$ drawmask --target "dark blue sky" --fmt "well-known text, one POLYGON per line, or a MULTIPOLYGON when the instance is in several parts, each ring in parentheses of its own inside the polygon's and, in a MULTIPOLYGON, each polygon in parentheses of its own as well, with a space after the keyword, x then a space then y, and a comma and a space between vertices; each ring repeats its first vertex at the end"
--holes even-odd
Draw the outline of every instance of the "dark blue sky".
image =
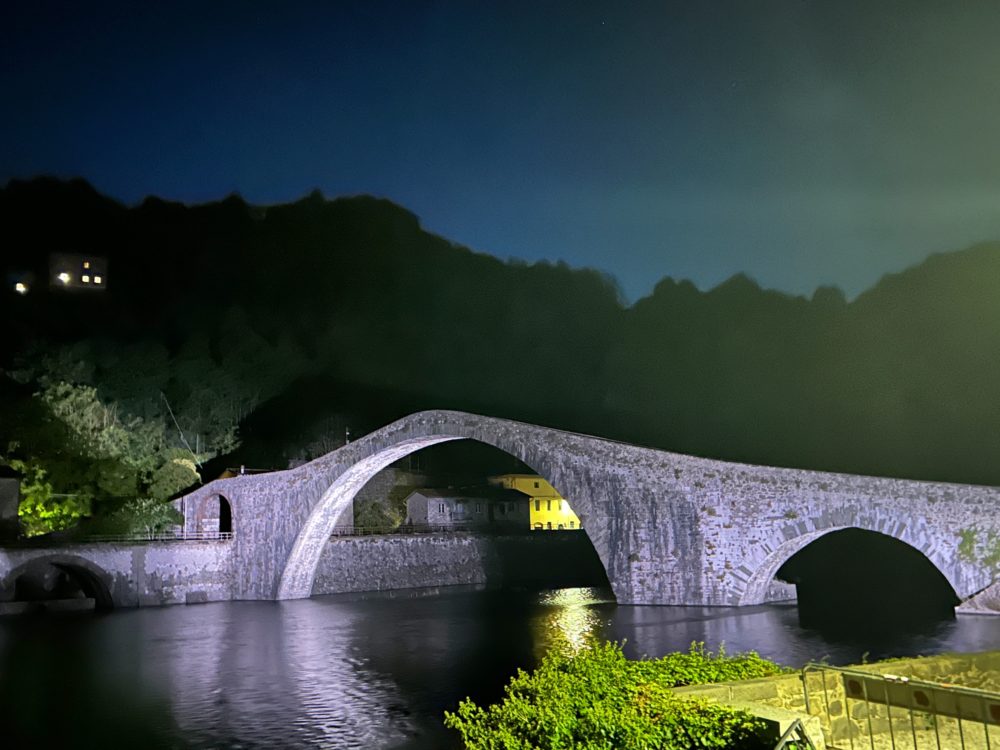
POLYGON ((744 270, 764 285, 802 294, 830 282, 855 295, 884 273, 1000 233, 1000 3, 849 0, 661 3, 513 2, 365 2, 353 3, 6 3, 0 13, 0 181, 43 173, 83 176, 104 192, 131 204, 149 193, 193 203, 237 192, 255 203, 288 202, 318 187, 328 196, 367 193, 388 197, 417 213, 428 230, 501 257, 560 259, 605 270, 617 277, 630 301, 647 293, 663 275, 691 279, 704 288, 744 270))

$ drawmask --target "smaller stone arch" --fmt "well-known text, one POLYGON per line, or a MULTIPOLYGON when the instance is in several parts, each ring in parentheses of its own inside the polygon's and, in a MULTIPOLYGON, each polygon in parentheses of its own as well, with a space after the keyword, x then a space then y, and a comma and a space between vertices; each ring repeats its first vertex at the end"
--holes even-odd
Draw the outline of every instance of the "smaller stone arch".
POLYGON ((190 533, 211 537, 218 536, 225 538, 233 533, 233 505, 228 497, 219 492, 209 492, 186 500, 190 504, 185 510, 185 530, 190 533))
POLYGON ((896 540, 920 552, 941 574, 958 597, 962 598, 961 573, 952 561, 944 560, 939 551, 932 545, 925 534, 914 535, 906 525, 884 521, 876 521, 870 523, 860 522, 824 526, 812 521, 807 524, 812 528, 803 532, 800 526, 789 525, 779 530, 767 546, 771 551, 755 562, 744 564, 753 571, 743 586, 737 601, 739 607, 765 603, 767 590, 781 566, 799 551, 820 538, 834 532, 855 529, 876 533, 896 540), (897 534, 890 532, 902 528, 897 534))
POLYGON ((232 515, 232 507, 230 502, 224 495, 217 495, 219 503, 219 517, 218 530, 221 535, 231 535, 233 530, 232 515))
POLYGON ((802 534, 780 543, 753 569, 753 573, 746 582, 738 601, 739 607, 764 603, 766 593, 779 568, 798 551, 824 535, 847 527, 841 526, 827 528, 802 534))
POLYGON ((76 555, 50 554, 29 559, 15 568, 3 579, 1 588, 11 600, 17 600, 20 582, 24 576, 45 566, 50 566, 64 573, 72 579, 86 596, 94 599, 96 611, 110 611, 115 607, 111 590, 113 577, 90 560, 76 555))

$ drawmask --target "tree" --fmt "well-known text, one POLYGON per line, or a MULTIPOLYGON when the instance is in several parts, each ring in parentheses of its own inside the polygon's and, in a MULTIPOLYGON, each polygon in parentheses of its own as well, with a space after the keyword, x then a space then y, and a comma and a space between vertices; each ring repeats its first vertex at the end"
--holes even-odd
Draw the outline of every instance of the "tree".
POLYGON ((75 495, 54 493, 52 484, 48 482, 46 470, 36 463, 15 459, 5 462, 22 475, 21 487, 22 499, 17 511, 23 532, 29 537, 70 528, 89 513, 91 507, 90 498, 82 494, 75 495))

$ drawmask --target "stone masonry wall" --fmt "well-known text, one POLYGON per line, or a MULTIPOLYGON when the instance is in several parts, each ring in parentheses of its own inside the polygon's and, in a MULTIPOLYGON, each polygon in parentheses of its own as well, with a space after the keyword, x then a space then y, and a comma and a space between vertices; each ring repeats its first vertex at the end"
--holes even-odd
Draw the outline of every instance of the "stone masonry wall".
POLYGON ((479 584, 546 587, 606 585, 602 566, 587 537, 580 532, 565 531, 499 535, 457 534, 424 534, 331 538, 321 557, 313 587, 312 594, 323 594, 479 584))
MULTIPOLYGON (((775 718, 786 724, 797 717, 808 718, 807 729, 814 740, 825 738, 826 748, 846 748, 851 746, 851 735, 859 746, 869 747, 869 736, 874 735, 877 747, 891 747, 884 740, 889 739, 890 725, 898 737, 906 737, 899 747, 910 748, 912 735, 916 732, 920 747, 936 747, 935 725, 944 748, 959 747, 958 724, 952 717, 939 717, 935 720, 916 710, 912 726, 909 709, 901 708, 888 709, 884 705, 846 698, 841 674, 831 670, 825 673, 810 670, 804 679, 810 695, 810 709, 806 707, 803 673, 799 672, 769 678, 685 687, 674 691, 684 696, 704 698, 739 707, 766 718, 775 718)), ((1000 651, 963 654, 943 654, 938 656, 891 660, 849 667, 854 670, 990 691, 1000 693, 1000 651)), ((985 747, 983 725, 976 722, 965 722, 966 747, 985 747)), ((1000 727, 994 726, 989 732, 994 747, 1000 738, 1000 727)))
POLYGON ((826 533, 840 529, 857 528, 884 534, 910 545, 928 557, 963 599, 989 586, 997 577, 997 565, 988 561, 1000 535, 1000 492, 997 488, 782 469, 704 461, 680 477, 688 486, 688 495, 698 503, 704 550, 702 566, 706 604, 755 604, 769 599, 767 590, 781 564, 800 549, 826 533), (966 552, 960 549, 964 535, 970 537, 966 552))
POLYGON ((408 416, 294 470, 214 481, 189 496, 190 501, 219 492, 232 500, 234 532, 234 597, 245 599, 301 598, 311 594, 315 570, 337 521, 358 490, 379 471, 415 451, 449 440, 470 439, 492 445, 522 460, 569 497, 604 566, 619 603, 745 606, 788 594, 771 585, 775 571, 795 552, 827 532, 853 527, 889 535, 921 551, 942 572, 962 600, 976 594, 998 579, 997 551, 1000 547, 1000 489, 994 488, 869 477, 736 464, 681 455, 511 421, 449 411, 429 411, 408 416), (974 543, 961 546, 972 534, 974 543))
POLYGON ((314 594, 372 591, 454 585, 485 584, 491 571, 495 572, 496 566, 491 560, 490 540, 486 537, 469 535, 422 534, 413 536, 349 537, 331 539, 320 561, 313 588, 314 594))
POLYGON ((56 548, 0 548, 0 601, 13 599, 14 581, 27 564, 50 562, 82 568, 95 575, 107 587, 115 607, 151 606, 232 599, 231 541, 208 541, 176 543, 67 545, 56 548))
MULTIPOLYGON (((888 535, 921 551, 942 573, 962 600, 974 596, 997 581, 1000 568, 1000 489, 742 465, 675 454, 527 424, 451 411, 431 411, 408 416, 296 469, 216 480, 178 501, 186 516, 185 528, 192 532, 198 509, 221 494, 231 503, 234 538, 220 548, 200 548, 189 544, 167 545, 162 553, 127 547, 123 559, 110 549, 95 554, 106 556, 121 594, 163 602, 186 598, 284 599, 310 596, 316 571, 334 529, 356 495, 378 472, 415 451, 450 440, 469 439, 492 445, 522 460, 571 499, 620 604, 747 605, 788 596, 788 588, 773 585, 774 572, 794 553, 822 535, 843 528, 859 528, 888 535)), ((12 570, 21 551, 0 551, 0 577, 12 570)), ((1000 607, 1000 596, 981 595, 974 603, 981 611, 1000 607)), ((73 553, 85 558, 99 546, 89 545, 73 553)))
MULTIPOLYGON (((470 534, 424 534, 330 538, 319 564, 312 593, 323 594, 464 585, 598 585, 603 569, 586 536, 578 531, 494 536, 470 534)), ((29 565, 58 564, 88 571, 104 585, 116 607, 152 606, 229 600, 235 598, 232 586, 232 541, 218 541, 129 544, 93 544, 43 548, 0 548, 0 603, 13 600, 16 579, 29 565)))

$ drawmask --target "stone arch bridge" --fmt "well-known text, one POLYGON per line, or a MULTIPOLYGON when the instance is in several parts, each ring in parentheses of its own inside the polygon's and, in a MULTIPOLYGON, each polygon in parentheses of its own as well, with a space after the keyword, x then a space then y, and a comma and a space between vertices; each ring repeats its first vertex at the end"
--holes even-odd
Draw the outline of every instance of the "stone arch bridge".
POLYGON ((773 574, 794 553, 826 533, 852 527, 891 536, 921 551, 946 578, 959 598, 983 609, 1000 608, 994 582, 1000 579, 1000 489, 746 465, 691 457, 523 423, 451 411, 428 411, 410 415, 296 469, 215 480, 180 499, 189 531, 221 495, 228 501, 234 537, 226 544, 229 599, 291 599, 311 596, 316 567, 339 517, 351 507, 354 494, 379 471, 415 451, 450 440, 469 439, 491 445, 515 456, 547 479, 571 502, 594 546, 620 604, 753 605, 773 599, 773 574))

